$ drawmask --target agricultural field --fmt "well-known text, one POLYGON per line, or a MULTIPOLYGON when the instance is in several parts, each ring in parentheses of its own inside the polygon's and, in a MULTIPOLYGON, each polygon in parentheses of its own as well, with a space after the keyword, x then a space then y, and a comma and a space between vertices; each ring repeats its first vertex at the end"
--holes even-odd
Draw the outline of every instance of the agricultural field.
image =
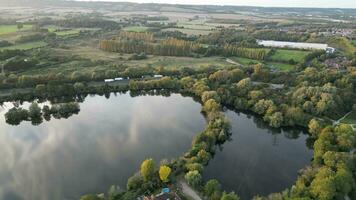
POLYGON ((47 43, 43 41, 38 41, 34 42, 31 42, 19 44, 13 45, 12 46, 4 47, 0 48, 0 50, 6 50, 4 49, 11 50, 29 50, 43 47, 47 46, 47 43))
POLYGON ((295 65, 290 64, 286 63, 274 62, 266 62, 266 65, 269 67, 277 69, 283 71, 289 71, 293 69, 295 65))
POLYGON ((52 26, 48 26, 44 27, 47 28, 49 33, 54 33, 58 36, 62 36, 75 35, 79 34, 81 30, 80 28, 70 29, 65 29, 61 27, 57 26, 53 26, 53 25, 52 26))
POLYGON ((27 24, 23 25, 23 28, 19 29, 18 29, 17 25, 0 25, 0 35, 4 35, 14 33, 20 31, 24 31, 28 30, 32 28, 32 25, 28 25, 27 24))
POLYGON ((247 58, 237 57, 232 57, 230 59, 244 66, 249 66, 258 64, 262 64, 266 66, 271 68, 276 69, 283 71, 289 71, 293 69, 294 65, 286 63, 279 62, 263 61, 256 60, 247 58))
POLYGON ((141 26, 128 26, 130 27, 125 27, 124 29, 125 31, 134 32, 143 32, 147 31, 149 27, 141 26))
POLYGON ((259 64, 262 62, 257 60, 247 58, 237 57, 234 57, 230 58, 230 59, 242 65, 247 66, 252 65, 259 64))
POLYGON ((192 35, 207 35, 211 33, 213 31, 209 30, 205 30, 193 29, 177 28, 168 28, 166 29, 161 30, 164 31, 178 31, 191 36, 192 35))
POLYGON ((272 61, 283 62, 289 62, 290 60, 294 60, 294 61, 299 63, 303 62, 304 58, 310 53, 309 51, 293 50, 278 49, 270 58, 272 61))

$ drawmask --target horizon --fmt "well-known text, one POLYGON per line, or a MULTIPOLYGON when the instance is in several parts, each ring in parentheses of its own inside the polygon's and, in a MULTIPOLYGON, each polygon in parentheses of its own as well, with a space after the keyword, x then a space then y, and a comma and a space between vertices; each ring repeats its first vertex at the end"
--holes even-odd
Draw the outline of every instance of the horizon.
POLYGON ((319 0, 310 1, 306 0, 266 0, 260 3, 259 0, 242 0, 238 2, 234 0, 209 0, 205 1, 201 0, 193 0, 188 3, 184 0, 177 0, 173 2, 169 0, 76 0, 74 1, 91 2, 122 2, 139 3, 143 4, 148 3, 164 4, 181 5, 206 5, 229 6, 240 6, 263 7, 275 7, 298 8, 329 8, 352 9, 356 9, 356 2, 352 0, 342 0, 341 3, 337 0, 331 0, 327 2, 323 2, 319 0))

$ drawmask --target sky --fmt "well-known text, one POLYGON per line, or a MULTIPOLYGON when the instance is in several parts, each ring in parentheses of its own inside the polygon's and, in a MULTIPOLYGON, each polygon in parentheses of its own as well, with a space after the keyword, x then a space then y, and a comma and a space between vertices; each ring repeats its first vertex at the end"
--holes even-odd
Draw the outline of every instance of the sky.
POLYGON ((356 8, 356 0, 85 0, 88 1, 109 1, 126 2, 149 3, 159 3, 182 4, 199 4, 228 5, 236 5, 255 6, 278 7, 312 7, 335 8, 356 8))

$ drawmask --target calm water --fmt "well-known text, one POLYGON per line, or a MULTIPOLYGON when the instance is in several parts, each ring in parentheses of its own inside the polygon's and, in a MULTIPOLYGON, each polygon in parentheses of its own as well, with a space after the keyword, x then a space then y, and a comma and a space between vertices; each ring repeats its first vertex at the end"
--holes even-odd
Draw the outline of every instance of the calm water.
MULTIPOLYGON (((204 117, 200 113, 201 105, 190 98, 175 94, 169 97, 155 96, 146 96, 132 97, 128 94, 123 94, 116 96, 112 95, 109 99, 99 96, 87 97, 84 102, 80 104, 81 110, 78 115, 74 115, 68 119, 53 119, 38 126, 32 126, 30 122, 23 122, 18 126, 12 126, 5 123, 4 114, 13 105, 7 102, 0 110, 0 200, 67 200, 78 199, 82 194, 106 192, 113 183, 125 189, 127 179, 137 171, 143 159, 153 157, 157 162, 164 158, 174 158, 181 155, 189 149, 193 136, 204 129, 205 123, 204 117)), ((204 178, 218 178, 226 190, 235 190, 244 200, 256 194, 266 194, 279 191, 291 185, 295 180, 298 170, 309 164, 313 152, 305 146, 306 136, 296 131, 286 131, 282 133, 273 133, 267 128, 261 127, 261 123, 243 114, 239 115, 231 111, 225 112, 231 120, 233 130, 232 141, 225 143, 222 151, 218 152, 205 171, 204 178)), ((28 103, 22 106, 28 107, 28 103)))
POLYGON ((32 126, 30 122, 24 122, 17 126, 11 126, 5 123, 4 114, 11 105, 7 103, 0 111, 0 200, 50 200, 79 199, 80 195, 87 193, 98 193, 105 192, 113 183, 125 188, 127 179, 137 171, 142 160, 152 157, 158 162, 164 158, 173 158, 181 155, 189 148, 194 135, 204 129, 205 119, 200 113, 201 105, 190 98, 175 94, 169 97, 155 96, 142 96, 133 98, 126 94, 116 96, 111 95, 110 99, 98 96, 86 98, 85 102, 80 104, 81 108, 79 115, 75 115, 67 119, 53 119, 38 126, 32 126))
POLYGON ((291 186, 296 180, 298 171, 309 164, 312 157, 312 150, 309 149, 306 144, 307 135, 300 131, 296 130, 289 130, 279 131, 270 129, 259 119, 241 113, 239 114, 227 110, 226 114, 230 119, 232 127, 232 141, 226 142, 223 146, 221 151, 217 151, 214 158, 204 172, 204 178, 207 179, 215 178, 219 180, 225 190, 229 191, 233 190, 238 193, 242 200, 250 199, 256 195, 267 195, 273 192, 279 192, 291 186))

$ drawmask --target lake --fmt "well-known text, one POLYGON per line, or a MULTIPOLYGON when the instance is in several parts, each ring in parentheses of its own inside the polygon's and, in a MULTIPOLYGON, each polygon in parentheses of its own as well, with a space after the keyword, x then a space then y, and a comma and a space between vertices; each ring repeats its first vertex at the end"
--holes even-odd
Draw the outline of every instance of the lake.
MULTIPOLYGON (((201 105, 188 97, 183 97, 178 94, 174 94, 169 97, 157 96, 146 96, 132 97, 128 94, 123 94, 116 96, 112 94, 109 100, 101 96, 87 97, 84 102, 80 104, 81 110, 78 115, 74 115, 67 119, 53 119, 48 122, 44 121, 40 126, 32 126, 30 122, 23 122, 18 126, 12 126, 5 123, 4 112, 13 105, 7 102, 0 111, 0 199, 13 200, 70 200, 74 199, 78 200, 81 195, 88 193, 97 193, 106 192, 112 184, 118 185, 122 188, 126 188, 126 180, 139 170, 140 163, 147 158, 154 158, 157 164, 161 159, 178 157, 183 154, 190 148, 192 139, 195 134, 203 130, 206 122, 200 111, 201 105)), ((23 107, 29 106, 27 102, 23 107)))
POLYGON ((299 170, 310 164, 312 158, 313 152, 306 144, 308 136, 303 131, 294 129, 280 130, 272 129, 262 122, 260 118, 230 111, 225 112, 231 122, 232 128, 232 140, 227 142, 223 145, 222 149, 217 151, 215 155, 204 172, 204 180, 215 178, 222 184, 223 189, 230 191, 234 191, 244 200, 250 199, 256 195, 267 195, 274 192, 280 192, 295 183, 297 176, 299 170))
MULTIPOLYGON (((1 158, 0 167, 0 199, 13 200, 78 200, 81 195, 88 193, 99 193, 106 192, 112 184, 125 188, 127 179, 139 170, 139 166, 144 159, 151 158, 155 159, 156 163, 165 158, 175 158, 182 155, 190 148, 193 137, 204 129, 206 122, 200 111, 202 106, 189 97, 184 97, 178 94, 173 94, 168 97, 158 96, 144 96, 132 97, 128 94, 111 94, 109 98, 96 95, 87 97, 80 105, 80 113, 67 119, 52 119, 34 127, 30 122, 23 122, 17 126, 12 126, 5 123, 4 114, 14 104, 6 102, 0 109, 0 154, 1 158)), ((262 195, 280 191, 294 183, 298 170, 309 164, 313 152, 305 146, 307 136, 296 130, 288 130, 278 133, 264 125, 259 118, 249 117, 244 114, 238 114, 232 111, 225 111, 232 123, 232 141, 224 143, 222 151, 218 151, 204 173, 204 179, 213 178, 218 179, 226 190, 235 190, 244 200, 256 194, 262 195)), ((29 103, 24 103, 22 107, 28 108, 29 103)))

